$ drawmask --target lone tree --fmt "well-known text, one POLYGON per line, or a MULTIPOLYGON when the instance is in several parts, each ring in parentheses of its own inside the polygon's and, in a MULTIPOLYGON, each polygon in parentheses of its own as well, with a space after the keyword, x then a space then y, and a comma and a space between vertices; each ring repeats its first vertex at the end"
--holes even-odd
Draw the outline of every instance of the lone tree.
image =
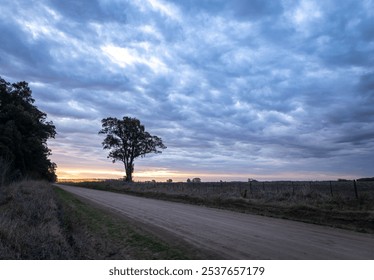
POLYGON ((164 149, 167 147, 162 143, 162 139, 156 136, 153 136, 146 132, 144 127, 137 118, 124 117, 120 120, 116 118, 109 117, 102 120, 102 128, 99 132, 99 134, 107 134, 102 144, 104 149, 109 149, 110 151, 108 157, 113 159, 113 163, 117 161, 121 161, 124 163, 126 174, 125 180, 128 182, 132 182, 132 174, 134 170, 134 162, 135 158, 144 156, 149 153, 161 153, 160 149, 164 149))

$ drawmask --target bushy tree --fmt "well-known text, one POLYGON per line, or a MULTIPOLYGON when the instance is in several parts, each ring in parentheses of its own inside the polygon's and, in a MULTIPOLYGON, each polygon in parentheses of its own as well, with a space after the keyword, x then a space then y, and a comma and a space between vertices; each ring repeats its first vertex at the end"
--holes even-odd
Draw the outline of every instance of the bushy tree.
POLYGON ((108 157, 113 159, 113 162, 120 161, 124 163, 126 174, 125 180, 132 183, 132 174, 134 170, 134 162, 135 158, 144 156, 149 153, 161 153, 160 149, 164 149, 167 147, 162 143, 162 139, 156 136, 153 136, 148 133, 138 119, 135 118, 125 117, 121 120, 116 118, 109 117, 102 120, 102 130, 99 131, 99 134, 107 134, 102 144, 104 149, 110 150, 108 157))
MULTIPOLYGON (((27 82, 19 82, 11 84, 0 77, 0 156, 3 167, 7 163, 7 177, 29 177, 37 179, 46 179, 52 181, 56 180, 55 170, 56 165, 49 160, 50 151, 47 146, 47 140, 54 137, 56 133, 54 123, 46 121, 47 115, 41 111, 33 104, 32 92, 27 82)), ((0 173, 5 175, 5 170, 1 170, 0 173)))

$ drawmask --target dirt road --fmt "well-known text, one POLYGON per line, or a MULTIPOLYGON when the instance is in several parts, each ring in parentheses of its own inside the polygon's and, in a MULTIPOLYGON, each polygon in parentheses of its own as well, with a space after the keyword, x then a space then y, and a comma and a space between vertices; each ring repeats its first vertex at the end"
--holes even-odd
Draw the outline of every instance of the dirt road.
POLYGON ((254 215, 238 213, 229 211, 179 203, 144 198, 108 192, 61 185, 57 185, 61 188, 72 193, 115 211, 129 218, 159 229, 202 249, 212 251, 222 258, 233 259, 367 259, 374 260, 374 235, 364 234, 343 230, 303 223, 254 215))

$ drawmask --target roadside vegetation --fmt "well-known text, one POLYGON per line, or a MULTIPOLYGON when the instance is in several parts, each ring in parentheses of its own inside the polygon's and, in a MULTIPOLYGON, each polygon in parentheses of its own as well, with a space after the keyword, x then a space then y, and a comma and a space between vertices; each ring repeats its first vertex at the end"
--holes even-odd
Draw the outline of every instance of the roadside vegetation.
POLYGON ((37 181, 23 181, 18 183, 14 183, 0 188, 0 259, 181 259, 196 258, 198 257, 179 248, 174 247, 149 234, 143 232, 118 217, 95 208, 79 200, 72 195, 56 187, 52 187, 49 183, 37 181))
POLYGON ((55 175, 56 164, 49 159, 51 152, 47 145, 47 140, 56 136, 56 129, 52 121, 47 121, 47 114, 39 110, 34 104, 35 101, 32 96, 32 92, 27 82, 9 83, 0 77, 0 185, 24 178, 31 178, 52 181, 56 181, 56 173, 55 175))
POLYGON ((69 183, 71 185, 152 198, 195 204, 241 212, 299 221, 369 233, 374 233, 374 184, 370 182, 360 182, 355 190, 352 182, 256 182, 187 183, 125 183, 119 180, 108 180, 104 181, 69 183))

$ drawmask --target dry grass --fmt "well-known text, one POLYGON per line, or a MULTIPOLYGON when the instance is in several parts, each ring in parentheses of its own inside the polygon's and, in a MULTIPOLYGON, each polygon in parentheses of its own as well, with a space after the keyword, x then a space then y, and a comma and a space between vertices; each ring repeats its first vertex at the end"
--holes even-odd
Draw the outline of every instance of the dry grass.
POLYGON ((73 251, 66 240, 59 218, 59 208, 56 202, 55 193, 48 183, 33 181, 24 181, 24 182, 12 184, 2 188, 2 193, 0 201, 0 259, 67 259, 73 256, 73 251))
POLYGON ((45 182, 35 181, 24 181, 6 186, 0 187, 0 259, 13 259, 17 260, 36 259, 175 259, 198 258, 194 253, 168 244, 149 234, 144 233, 123 221, 119 218, 82 202, 72 195, 45 182))

